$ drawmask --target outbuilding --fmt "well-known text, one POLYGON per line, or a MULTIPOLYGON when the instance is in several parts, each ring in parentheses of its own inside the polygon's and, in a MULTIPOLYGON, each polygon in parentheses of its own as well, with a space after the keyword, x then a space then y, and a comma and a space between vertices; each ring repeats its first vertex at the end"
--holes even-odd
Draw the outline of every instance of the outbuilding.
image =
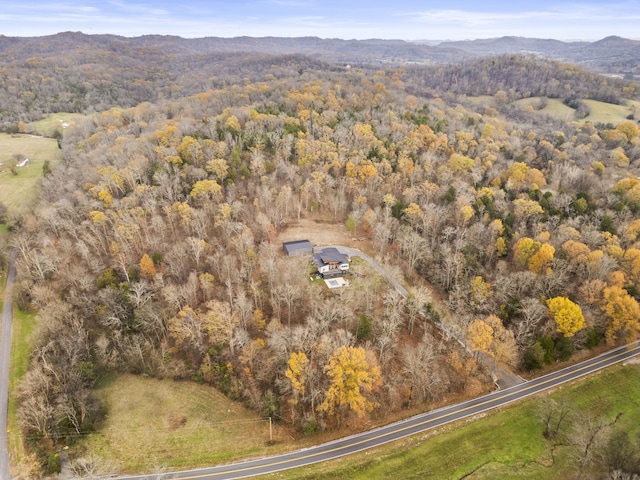
POLYGON ((283 247, 284 253, 288 256, 313 255, 313 247, 310 241, 306 240, 296 240, 296 241, 283 242, 283 247))

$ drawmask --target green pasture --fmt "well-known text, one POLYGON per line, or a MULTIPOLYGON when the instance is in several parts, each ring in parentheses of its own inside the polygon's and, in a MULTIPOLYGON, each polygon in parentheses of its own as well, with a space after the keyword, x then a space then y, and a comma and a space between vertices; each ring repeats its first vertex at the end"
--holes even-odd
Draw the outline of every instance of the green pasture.
MULTIPOLYGON (((419 435, 372 450, 344 457, 339 460, 265 476, 265 480, 284 479, 326 480, 331 479, 384 479, 391 478, 414 479, 522 479, 550 480, 561 478, 575 478, 577 471, 575 447, 562 435, 555 441, 548 441, 542 436, 543 426, 536 416, 542 397, 536 397, 507 408, 425 434, 419 435)), ((568 401, 572 406, 572 424, 587 421, 590 415, 610 423, 620 412, 622 415, 615 427, 628 431, 633 439, 640 431, 640 366, 617 366, 551 394, 556 401, 568 401)))
MULTIPOLYGON (((23 462, 25 458, 25 452, 20 431, 17 410, 16 392, 20 381, 25 374, 28 366, 33 344, 33 335, 36 325, 36 321, 35 314, 26 313, 14 308, 12 328, 12 341, 10 367, 10 382, 9 389, 11 393, 9 397, 8 414, 8 446, 10 454, 12 458, 12 463, 19 464, 23 462)), ((0 302, 0 309, 3 303, 0 302)))
POLYGON ((27 213, 32 207, 37 195, 38 184, 43 175, 43 164, 48 159, 52 168, 61 160, 62 156, 55 139, 34 136, 23 134, 12 135, 6 134, 0 134, 0 173, 0 201, 8 207, 10 213, 21 214, 27 213), (15 175, 11 170, 17 163, 17 154, 29 159, 29 163, 22 167, 15 167, 15 175))
POLYGON ((33 122, 28 125, 27 130, 43 136, 52 137, 56 131, 63 132, 67 128, 74 126, 79 121, 87 117, 87 115, 72 113, 54 113, 40 120, 33 122))
POLYGON ((623 122, 628 121, 627 117, 632 113, 636 119, 640 119, 640 102, 636 101, 629 101, 627 105, 616 105, 593 100, 585 100, 583 101, 591 110, 590 115, 585 118, 584 121, 589 121, 593 123, 609 123, 616 125, 623 122))
POLYGON ((211 387, 190 382, 178 382, 131 375, 121 375, 107 378, 97 392, 104 404, 107 414, 103 423, 91 434, 72 445, 70 451, 70 459, 90 455, 95 455, 127 472, 143 472, 227 463, 244 457, 263 456, 277 452, 283 436, 282 429, 274 425, 271 431, 269 420, 245 409, 241 404, 231 401, 211 387), (269 446, 272 437, 274 445, 269 446))
MULTIPOLYGON (((627 121, 629 115, 634 115, 636 121, 640 118, 640 101, 628 100, 626 105, 618 105, 592 100, 582 100, 591 110, 590 114, 586 117, 579 120, 580 123, 588 122, 605 124, 610 123, 614 125, 627 121)), ((579 121, 575 117, 575 109, 563 104, 561 99, 554 99, 550 98, 545 100, 547 105, 542 109, 537 111, 548 114, 563 121, 579 121)), ((534 97, 519 100, 514 103, 522 108, 537 107, 541 101, 541 97, 534 97)))

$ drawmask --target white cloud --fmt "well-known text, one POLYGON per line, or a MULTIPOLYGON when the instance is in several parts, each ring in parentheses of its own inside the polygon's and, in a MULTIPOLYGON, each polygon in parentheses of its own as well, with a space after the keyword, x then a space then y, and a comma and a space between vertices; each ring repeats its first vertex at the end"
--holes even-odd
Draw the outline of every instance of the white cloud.
POLYGON ((422 22, 432 24, 447 24, 470 25, 489 25, 501 23, 535 19, 548 18, 554 14, 546 12, 501 13, 480 12, 476 12, 457 10, 429 10, 429 11, 401 14, 396 14, 396 16, 409 17, 422 22))
POLYGON ((577 4, 565 4, 547 8, 539 8, 527 11, 476 11, 457 9, 435 9, 398 12, 391 16, 399 22, 406 22, 405 38, 415 34, 414 38, 450 39, 473 38, 483 38, 510 35, 564 39, 572 38, 595 39, 614 34, 634 38, 638 36, 637 22, 640 17, 640 6, 636 4, 597 5, 577 4))
POLYGON ((640 2, 633 1, 610 4, 556 4, 552 7, 544 7, 542 2, 526 11, 515 11, 522 6, 514 2, 512 12, 503 4, 493 12, 483 5, 475 6, 483 11, 450 7, 408 10, 404 0, 397 0, 368 9, 358 9, 346 2, 334 5, 316 0, 245 0, 232 3, 183 1, 174 3, 146 0, 109 0, 102 2, 95 0, 60 0, 49 3, 32 0, 23 3, 0 1, 0 17, 4 35, 45 35, 66 30, 81 30, 87 33, 109 33, 132 36, 155 33, 178 35, 186 37, 211 36, 312 36, 339 38, 431 39, 435 40, 485 38, 509 35, 564 39, 581 39, 594 40, 613 34, 636 39, 640 34, 640 2))
POLYGON ((118 2, 114 1, 110 1, 109 4, 115 7, 119 10, 123 12, 146 15, 167 15, 170 13, 168 10, 155 8, 146 4, 135 4, 118 2))

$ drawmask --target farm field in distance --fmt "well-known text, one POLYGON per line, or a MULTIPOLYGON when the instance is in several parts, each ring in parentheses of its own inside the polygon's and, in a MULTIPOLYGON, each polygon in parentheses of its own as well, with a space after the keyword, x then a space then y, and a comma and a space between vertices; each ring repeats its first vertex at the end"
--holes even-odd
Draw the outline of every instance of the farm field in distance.
MULTIPOLYGON (((18 478, 74 478, 164 474, 264 457, 313 446, 425 412, 471 400, 634 340, 640 335, 640 84, 590 70, 537 55, 500 54, 444 63, 444 49, 429 63, 401 61, 402 55, 422 53, 416 45, 353 42, 357 59, 321 40, 236 40, 232 48, 217 40, 152 35, 134 39, 70 32, 49 37, 0 41, 4 75, 0 96, 0 164, 0 266, 6 269, 10 252, 16 246, 16 280, 9 292, 16 306, 8 445, 12 468, 18 478), (294 257, 284 243, 304 239, 316 248, 294 257), (343 273, 345 288, 319 278, 343 273), (339 245, 341 256, 320 250, 339 245), (331 56, 311 54, 332 48, 331 56)), ((637 365, 615 368, 540 396, 435 429, 382 448, 270 478, 602 478, 616 468, 615 451, 640 451, 640 360, 637 365)), ((588 49, 632 55, 618 68, 636 69, 635 43, 607 40, 588 49)), ((640 459, 621 466, 621 475, 640 476, 640 459)))
POLYGON ((43 174, 43 165, 47 159, 53 166, 61 160, 62 156, 55 139, 21 134, 14 135, 0 134, 0 194, 0 201, 8 207, 10 213, 23 214, 27 213, 31 207, 36 194, 37 185, 43 174), (29 160, 28 164, 22 167, 16 167, 17 176, 13 174, 10 167, 17 163, 14 155, 21 155, 29 160))
POLYGON ((575 109, 564 104, 561 99, 542 99, 539 97, 533 97, 516 101, 515 104, 525 108, 529 106, 535 106, 542 101, 546 102, 545 107, 538 112, 549 114, 556 118, 566 121, 577 121, 581 123, 589 122, 606 124, 610 123, 614 125, 627 121, 629 115, 638 116, 633 112, 640 112, 640 102, 633 100, 627 100, 627 105, 617 105, 594 100, 582 100, 591 110, 590 114, 584 118, 579 120, 575 120, 575 109))
POLYGON ((75 113, 66 113, 62 112, 60 113, 51 114, 40 120, 32 122, 28 125, 27 130, 32 130, 35 134, 48 137, 52 137, 56 131, 64 131, 65 128, 74 126, 79 120, 87 118, 87 115, 75 113))

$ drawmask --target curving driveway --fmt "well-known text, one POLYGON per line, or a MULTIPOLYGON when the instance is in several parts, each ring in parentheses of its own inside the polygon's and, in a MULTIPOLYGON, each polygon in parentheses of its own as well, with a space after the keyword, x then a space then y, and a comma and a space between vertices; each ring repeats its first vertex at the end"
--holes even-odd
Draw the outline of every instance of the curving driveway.
MULTIPOLYGON (((407 297, 409 292, 387 271, 369 256, 356 248, 336 245, 318 248, 336 248, 339 252, 350 256, 351 257, 356 256, 362 258, 368 263, 391 284, 392 284, 403 297, 407 297)), ((478 354, 479 360, 492 372, 496 386, 501 389, 510 387, 524 382, 524 379, 499 366, 491 358, 484 354, 478 354)), ((438 327, 447 335, 456 339, 459 344, 470 352, 471 351, 462 338, 447 325, 441 322, 438 327)))
POLYGON ((9 265, 2 316, 2 324, 0 332, 0 479, 10 479, 9 460, 7 437, 8 394, 11 339, 12 318, 13 317, 11 287, 15 278, 15 263, 16 251, 11 254, 9 265))
MULTIPOLYGON (((285 454, 214 467, 161 474, 117 477, 122 480, 178 479, 185 480, 230 480, 250 477, 318 463, 379 446, 405 437, 429 430, 500 407, 576 379, 640 354, 640 340, 629 345, 614 349, 599 356, 556 372, 455 405, 449 406, 409 418, 386 426, 305 449, 285 454)), ((12 314, 10 288, 15 276, 14 255, 12 255, 7 283, 7 290, 3 312, 0 347, 0 479, 10 479, 6 439, 9 361, 12 314)), ((368 262, 405 296, 407 291, 374 261, 357 249, 346 247, 336 247, 343 253, 353 256, 360 256, 368 262)))
POLYGON ((356 256, 361 258, 371 265, 371 266, 397 289, 399 293, 406 297, 409 293, 399 282, 374 260, 372 258, 356 248, 336 245, 331 246, 324 246, 320 248, 336 248, 339 252, 347 255, 350 257, 356 256))

